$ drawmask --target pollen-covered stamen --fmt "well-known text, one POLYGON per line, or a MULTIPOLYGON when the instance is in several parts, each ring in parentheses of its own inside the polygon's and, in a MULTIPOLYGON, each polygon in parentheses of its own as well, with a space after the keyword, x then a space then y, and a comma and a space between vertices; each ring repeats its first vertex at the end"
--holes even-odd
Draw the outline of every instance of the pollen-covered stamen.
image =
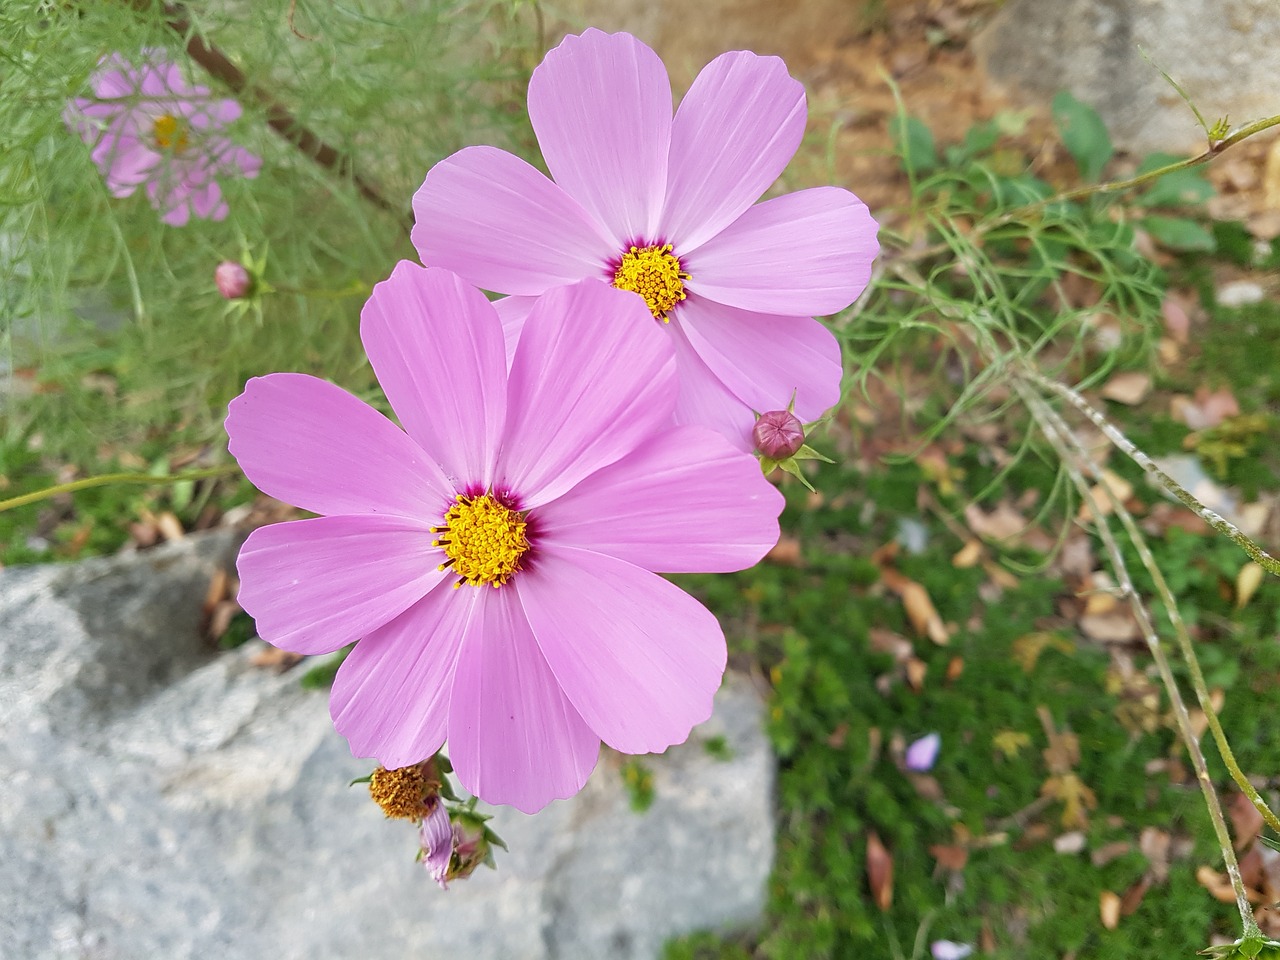
POLYGON ((175 152, 180 152, 188 146, 187 125, 183 120, 168 114, 164 114, 155 118, 153 122, 153 138, 156 146, 162 149, 171 149, 175 152))
POLYGON ((628 252, 623 253, 614 274, 613 284, 616 288, 637 293, 644 299, 655 319, 669 322, 668 312, 678 303, 686 299, 684 282, 692 278, 682 270, 681 262, 672 252, 672 245, 666 245, 631 246, 628 252))
POLYGON ((433 761, 428 761, 396 769, 377 768, 370 776, 369 785, 370 794, 388 818, 400 818, 415 821, 423 819, 429 812, 441 785, 436 776, 433 761))
POLYGON ((475 496, 458 495, 445 516, 443 525, 431 529, 444 535, 433 541, 433 545, 442 547, 448 559, 438 567, 442 570, 451 567, 460 578, 455 587, 464 583, 474 586, 491 585, 496 588, 506 583, 520 567, 520 563, 530 546, 527 537, 527 522, 523 514, 501 503, 491 494, 487 493, 475 496))

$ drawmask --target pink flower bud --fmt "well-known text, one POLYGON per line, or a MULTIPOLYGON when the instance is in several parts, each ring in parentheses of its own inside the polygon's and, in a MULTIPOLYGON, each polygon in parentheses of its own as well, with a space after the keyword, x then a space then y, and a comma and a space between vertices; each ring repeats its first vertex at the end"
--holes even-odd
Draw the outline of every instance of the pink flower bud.
POLYGON ((253 279, 249 272, 241 263, 233 261, 223 261, 216 267, 214 279, 218 290, 221 296, 229 300, 242 299, 249 295, 253 286, 253 279))
POLYGON ((753 428, 752 437, 757 450, 763 455, 773 460, 782 460, 793 456, 804 445, 805 435, 801 421, 788 411, 780 410, 763 413, 758 419, 753 428))

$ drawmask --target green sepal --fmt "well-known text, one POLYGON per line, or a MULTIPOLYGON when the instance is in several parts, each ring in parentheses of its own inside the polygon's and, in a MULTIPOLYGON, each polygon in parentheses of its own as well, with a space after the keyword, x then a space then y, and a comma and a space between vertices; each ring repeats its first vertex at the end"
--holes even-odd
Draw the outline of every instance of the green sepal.
POLYGON ((795 477, 811 492, 817 492, 804 474, 793 456, 792 458, 780 462, 776 465, 785 472, 795 477))
POLYGON ((1199 952, 1200 955, 1212 957, 1218 960, 1234 960, 1234 958, 1247 958, 1247 960, 1275 960, 1280 957, 1280 943, 1257 934, 1242 938, 1230 944, 1209 947, 1199 952))
POLYGON ((805 444, 789 459, 796 460, 818 460, 827 463, 835 464, 834 460, 828 457, 806 444, 805 444))
POLYGON ((359 784, 366 784, 371 783, 373 774, 371 773, 362 777, 354 779, 348 783, 349 787, 359 784))

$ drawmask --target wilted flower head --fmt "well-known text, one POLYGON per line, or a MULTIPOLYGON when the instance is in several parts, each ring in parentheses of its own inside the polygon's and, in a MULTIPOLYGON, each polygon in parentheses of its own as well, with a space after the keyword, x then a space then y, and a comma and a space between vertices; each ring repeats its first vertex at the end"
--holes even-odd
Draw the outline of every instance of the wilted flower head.
POLYGON ((928 734, 913 742, 907 747, 905 754, 905 765, 907 769, 916 772, 927 772, 934 766, 940 749, 941 739, 938 733, 934 732, 928 734))
POLYGON ((792 413, 785 410, 775 410, 763 414, 758 418, 752 431, 752 439, 756 450, 764 456, 774 460, 782 460, 792 456, 800 450, 806 440, 802 422, 792 413))
POLYGON ((246 298, 252 290, 253 279, 249 272, 244 265, 236 261, 223 261, 216 266, 214 278, 219 294, 226 299, 231 300, 246 298))
POLYGON ((633 36, 591 30, 564 39, 533 73, 528 92, 529 114, 552 180, 512 154, 487 146, 468 147, 434 166, 414 198, 413 241, 425 263, 448 268, 480 287, 511 296, 497 304, 511 343, 535 296, 552 287, 592 276, 637 295, 674 345, 679 375, 676 422, 708 425, 748 452, 755 410, 774 410, 794 395, 796 415, 811 422, 839 400, 842 368, 839 345, 831 333, 811 317, 843 310, 864 290, 877 249, 876 225, 862 202, 843 188, 818 187, 755 203, 781 173, 801 142, 807 117, 805 92, 779 59, 741 51, 724 54, 703 68, 673 118, 669 78, 659 56, 633 36))
POLYGON ((235 100, 213 98, 206 87, 188 84, 177 65, 167 60, 161 51, 147 50, 140 65, 135 65, 116 53, 103 58, 91 80, 94 97, 72 99, 64 112, 65 123, 91 147, 91 158, 100 169, 113 196, 127 197, 143 184, 152 206, 163 213, 163 222, 179 227, 193 217, 220 220, 229 213, 216 178, 230 176, 256 177, 261 160, 224 137, 226 127, 240 116, 241 108, 235 100))
POLYGON ((259 528, 239 553, 240 600, 265 640, 290 651, 321 654, 358 641, 335 677, 330 712, 355 753, 398 768, 432 756, 448 738, 454 771, 471 794, 529 812, 580 790, 596 761, 601 740, 625 754, 664 750, 709 716, 726 661, 724 634, 708 610, 655 572, 732 571, 752 565, 776 542, 782 497, 764 478, 756 462, 707 429, 671 425, 676 386, 671 344, 636 299, 594 279, 554 289, 533 305, 508 368, 501 323, 486 297, 447 271, 402 262, 373 293, 362 314, 361 334, 369 360, 404 430, 353 396, 312 376, 277 374, 250 380, 226 418, 231 452, 260 490, 322 516, 259 528))

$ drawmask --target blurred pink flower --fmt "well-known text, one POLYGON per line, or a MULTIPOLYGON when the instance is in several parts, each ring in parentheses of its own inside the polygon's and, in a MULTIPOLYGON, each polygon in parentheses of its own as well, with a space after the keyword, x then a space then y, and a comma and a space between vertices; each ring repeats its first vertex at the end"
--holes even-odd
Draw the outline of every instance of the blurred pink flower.
POLYGON ((907 748, 905 754, 905 765, 907 769, 916 772, 927 772, 933 768, 940 750, 941 740, 940 735, 935 732, 930 733, 911 743, 907 748))
POLYGON ((178 227, 194 217, 221 221, 229 213, 216 177, 257 175, 262 161, 222 135, 229 124, 238 118, 242 110, 236 100, 212 98, 208 87, 188 85, 178 65, 166 60, 161 52, 149 50, 143 63, 137 67, 117 53, 103 58, 91 81, 93 98, 76 98, 68 103, 63 115, 67 125, 91 147, 91 157, 101 171, 113 196, 126 198, 143 185, 153 207, 163 213, 163 222, 178 227))
POLYGON ((795 394, 795 414, 805 422, 815 420, 840 399, 842 367, 838 341, 812 317, 843 310, 864 290, 877 249, 876 224, 861 201, 843 188, 818 187, 755 203, 780 175, 802 140, 807 114, 805 92, 779 59, 741 51, 722 54, 702 70, 672 118, 670 82, 659 56, 634 37, 591 30, 564 39, 533 73, 528 92, 528 111, 552 180, 512 154, 489 146, 469 147, 434 165, 414 198, 413 241, 425 264, 447 268, 483 288, 511 296, 497 304, 511 349, 533 297, 556 285, 594 276, 641 295, 674 343, 679 375, 676 422, 707 424, 749 452, 755 411, 782 409, 795 394))
POLYGON ((973 947, 969 945, 946 940, 938 940, 931 943, 931 954, 935 960, 964 960, 973 953, 973 947))
POLYGON ((403 430, 355 397, 322 380, 293 373, 251 379, 226 418, 231 452, 261 491, 322 516, 259 528, 239 553, 240 601, 269 643, 304 654, 328 652, 358 640, 335 678, 331 699, 333 721, 356 753, 398 768, 431 756, 447 738, 454 771, 473 795, 531 812, 580 790, 596 761, 600 740, 625 754, 664 750, 709 716, 727 658, 723 633, 706 608, 654 572, 734 571, 754 564, 776 541, 782 500, 755 463, 708 429, 672 425, 676 385, 671 343, 650 321, 641 302, 594 279, 552 290, 534 303, 508 369, 500 320, 486 297, 448 271, 403 262, 373 292, 362 313, 361 334, 370 362, 403 430))
POLYGON ((419 834, 422 862, 441 888, 447 888, 449 870, 454 848, 454 832, 448 811, 440 800, 436 798, 429 813, 421 822, 419 834))

